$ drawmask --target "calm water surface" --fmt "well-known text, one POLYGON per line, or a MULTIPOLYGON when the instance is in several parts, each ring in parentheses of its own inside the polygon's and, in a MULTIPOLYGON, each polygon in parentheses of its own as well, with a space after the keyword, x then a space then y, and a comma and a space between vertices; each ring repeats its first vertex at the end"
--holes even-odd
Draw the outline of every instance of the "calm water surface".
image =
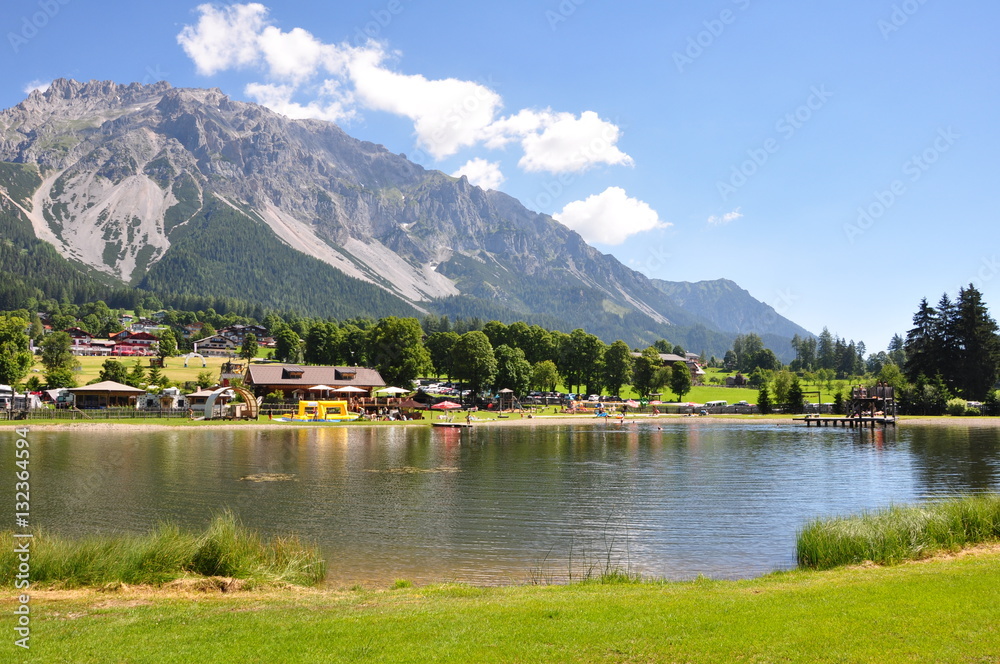
MULTIPOLYGON (((649 575, 680 579, 702 574, 718 578, 749 577, 794 565, 795 533, 810 519, 944 495, 1000 490, 1000 429, 903 425, 899 431, 858 431, 695 420, 659 424, 482 428, 469 432, 423 428, 358 427, 228 431, 206 429, 148 433, 32 433, 32 516, 35 524, 68 535, 147 530, 163 520, 198 529, 225 506, 234 510, 246 524, 269 534, 296 532, 318 543, 328 557, 331 584, 371 583, 403 578, 419 582, 455 580, 477 583, 522 582, 537 578, 559 581, 609 563, 649 575), (255 482, 240 479, 255 473, 293 474, 291 481, 255 482)), ((3 472, 13 471, 13 434, 0 433, 3 472)))

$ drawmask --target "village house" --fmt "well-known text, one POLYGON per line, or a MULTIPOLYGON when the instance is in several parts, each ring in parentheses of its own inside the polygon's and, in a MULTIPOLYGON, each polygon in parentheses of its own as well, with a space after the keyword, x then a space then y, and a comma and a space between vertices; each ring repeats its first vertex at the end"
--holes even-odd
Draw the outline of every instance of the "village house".
POLYGON ((233 325, 218 330, 218 334, 235 342, 241 346, 247 334, 253 334, 255 338, 259 341, 267 334, 267 329, 258 325, 233 325))
POLYGON ((113 351, 114 355, 150 355, 155 353, 158 345, 158 338, 151 334, 144 332, 137 333, 128 333, 122 338, 120 333, 111 339, 116 339, 116 344, 113 351))
POLYGON ((166 326, 152 320, 146 319, 141 319, 129 326, 129 330, 134 333, 145 333, 150 334, 158 332, 166 327, 166 326))
POLYGON ((71 338, 71 345, 70 350, 73 355, 82 356, 102 356, 111 355, 115 344, 109 340, 104 340, 96 339, 86 331, 78 327, 74 327, 64 330, 71 338))
POLYGON ((93 338, 91 334, 78 327, 73 327, 63 330, 71 337, 73 347, 84 347, 90 345, 93 338))
POLYGON ((114 407, 134 407, 140 395, 145 395, 144 390, 125 385, 112 381, 104 381, 95 384, 74 388, 70 388, 66 391, 73 395, 76 407, 82 409, 96 409, 114 407))
POLYGON ((204 323, 200 322, 195 322, 193 323, 185 324, 182 328, 182 334, 185 339, 190 339, 201 334, 202 330, 204 327, 204 323))
POLYGON ((244 384, 258 396, 264 396, 273 392, 283 392, 287 401, 328 396, 370 397, 374 391, 385 387, 386 384, 377 370, 360 367, 311 366, 260 364, 252 364, 247 369, 244 384), (356 390, 337 392, 343 388, 354 388, 356 390), (325 389, 315 390, 318 385, 325 389))
POLYGON ((205 356, 229 356, 237 353, 239 349, 239 344, 235 341, 220 334, 197 340, 193 344, 193 348, 194 352, 199 353, 205 356))
POLYGON ((109 339, 92 339, 89 350, 90 351, 82 354, 89 355, 108 356, 112 355, 117 343, 109 339))
POLYGON ((730 376, 726 377, 725 381, 726 387, 745 387, 748 383, 747 379, 742 373, 738 373, 734 376, 730 376))
MULTIPOLYGON (((697 380, 706 373, 701 367, 698 362, 699 356, 689 352, 686 357, 671 353, 659 353, 660 364, 664 367, 671 366, 676 362, 683 362, 687 365, 693 380, 697 380)), ((642 353, 632 352, 631 357, 636 358, 641 357, 642 353)))

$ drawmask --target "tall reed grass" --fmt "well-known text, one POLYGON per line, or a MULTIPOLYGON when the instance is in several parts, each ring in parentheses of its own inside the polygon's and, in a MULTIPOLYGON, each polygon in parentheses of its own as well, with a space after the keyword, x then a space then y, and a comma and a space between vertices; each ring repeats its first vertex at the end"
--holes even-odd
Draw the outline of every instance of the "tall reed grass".
MULTIPOLYGON (((30 542, 30 579, 33 584, 57 584, 64 587, 99 586, 112 583, 139 584, 161 584, 186 576, 226 576, 245 580, 251 585, 266 583, 287 583, 301 585, 315 585, 325 578, 325 564, 316 548, 305 545, 296 537, 279 537, 268 540, 242 525, 229 511, 215 517, 204 532, 198 533, 184 531, 166 523, 149 534, 67 539, 36 530, 30 542)), ((0 532, 0 586, 14 585, 18 562, 12 531, 0 532)))
POLYGON ((942 551, 953 551, 971 545, 1000 540, 1000 494, 985 494, 934 501, 919 505, 890 507, 856 516, 814 520, 800 532, 797 539, 797 559, 800 566, 818 569, 825 569, 869 561, 887 565, 923 558, 942 551))

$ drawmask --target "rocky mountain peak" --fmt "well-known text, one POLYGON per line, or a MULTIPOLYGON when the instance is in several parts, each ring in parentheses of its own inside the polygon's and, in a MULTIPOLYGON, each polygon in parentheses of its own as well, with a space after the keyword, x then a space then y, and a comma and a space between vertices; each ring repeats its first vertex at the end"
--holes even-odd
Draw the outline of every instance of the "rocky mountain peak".
MULTIPOLYGON (((177 239, 195 225, 210 233, 212 211, 222 204, 250 224, 265 225, 277 240, 347 275, 371 283, 414 305, 448 311, 449 305, 498 317, 550 316, 571 328, 581 326, 634 340, 664 337, 667 326, 708 324, 706 318, 685 310, 643 276, 587 245, 580 236, 546 215, 535 213, 507 195, 472 185, 467 178, 427 170, 378 144, 353 139, 332 122, 290 119, 259 105, 232 100, 219 89, 174 88, 164 80, 150 85, 58 79, 44 92, 35 92, 16 107, 0 112, 0 161, 37 164, 45 178, 32 196, 30 219, 37 237, 50 241, 63 255, 129 282, 140 283, 170 252, 177 239)), ((189 242, 196 252, 206 243, 189 242)))

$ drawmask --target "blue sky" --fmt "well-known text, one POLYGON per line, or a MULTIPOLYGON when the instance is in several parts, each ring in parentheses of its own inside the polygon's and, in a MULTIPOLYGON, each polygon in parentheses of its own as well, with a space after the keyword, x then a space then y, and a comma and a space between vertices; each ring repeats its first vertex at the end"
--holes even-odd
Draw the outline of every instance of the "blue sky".
POLYGON ((598 0, 514 0, 498 3, 357 0, 350 2, 269 2, 257 5, 9 0, 3 14, 2 107, 17 104, 29 89, 60 77, 152 82, 164 78, 179 87, 218 87, 235 99, 264 102, 279 112, 335 119, 347 132, 450 174, 462 172, 574 227, 598 248, 650 276, 679 282, 728 277, 806 328, 866 342, 869 351, 883 350, 894 332, 906 333, 921 296, 933 300, 972 281, 1000 315, 1000 254, 993 199, 997 176, 1000 42, 994 37, 1000 6, 980 0, 845 0, 835 3, 747 0, 614 3, 598 0))

